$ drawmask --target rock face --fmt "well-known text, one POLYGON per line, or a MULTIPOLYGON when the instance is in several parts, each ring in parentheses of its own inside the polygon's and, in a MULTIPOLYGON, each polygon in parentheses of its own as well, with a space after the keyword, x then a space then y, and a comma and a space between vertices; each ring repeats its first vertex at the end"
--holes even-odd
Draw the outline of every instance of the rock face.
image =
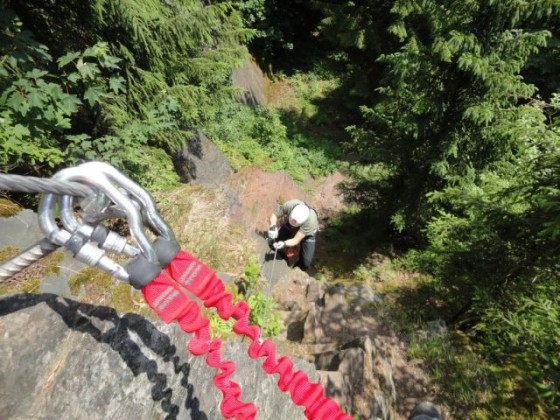
MULTIPOLYGON (((176 326, 153 322, 134 314, 120 314, 111 308, 84 304, 52 295, 38 295, 18 294, 0 299, 0 329, 2 333, 0 345, 0 418, 21 419, 91 419, 220 419, 221 394, 212 384, 212 378, 217 371, 207 366, 201 358, 192 356, 185 347, 189 337, 176 326)), ((304 419, 303 409, 292 404, 288 394, 278 391, 275 378, 263 373, 260 363, 247 357, 247 344, 239 341, 227 341, 222 352, 222 359, 235 361, 238 367, 232 379, 243 386, 242 401, 254 401, 259 409, 259 419, 304 419)), ((318 376, 313 365, 296 359, 296 368, 305 370, 313 381, 318 381, 318 376)))
POLYGON ((216 188, 223 184, 226 179, 234 173, 222 152, 199 130, 194 137, 175 158, 175 167, 183 182, 191 182, 209 188, 216 188))
POLYGON ((265 80, 262 72, 258 66, 252 61, 247 61, 240 69, 234 69, 232 76, 232 84, 245 90, 244 94, 239 98, 240 102, 250 105, 263 105, 267 103, 265 92, 265 80))
MULTIPOLYGON (((59 295, 17 295, 0 298, 0 329, 3 333, 0 343, 0 418, 21 419, 35 418, 188 419, 220 419, 221 394, 211 383, 216 371, 208 367, 201 358, 193 357, 185 348, 189 338, 176 326, 150 321, 138 315, 117 313, 113 308, 83 304, 60 296, 69 296, 55 285, 66 284, 55 278, 42 281, 41 291, 59 295)), ((230 201, 230 217, 250 235, 257 233, 256 245, 266 293, 272 292, 286 328, 280 343, 307 356, 307 361, 296 359, 296 367, 304 370, 312 381, 322 383, 328 396, 336 399, 347 413, 358 413, 361 419, 400 419, 394 409, 400 405, 394 388, 403 362, 392 353, 398 346, 394 334, 387 333, 376 321, 370 308, 381 300, 368 285, 325 285, 298 269, 290 269, 282 259, 269 250, 263 235, 268 226, 269 216, 277 204, 291 198, 303 199, 314 207, 322 221, 336 215, 342 206, 342 195, 336 187, 343 180, 340 174, 307 183, 303 190, 284 172, 266 173, 258 168, 247 168, 234 174, 224 156, 201 132, 196 137, 178 156, 176 164, 183 181, 214 189, 223 189, 230 201)), ((243 386, 242 400, 256 402, 261 419, 303 419, 303 409, 294 405, 288 395, 277 390, 276 379, 263 373, 259 363, 247 357, 247 343, 231 340, 224 344, 222 359, 236 361, 237 369, 232 379, 243 386)), ((13 217, 9 226, 0 218, 0 244, 25 247, 42 237, 37 225, 37 216, 31 212, 13 217), (29 243, 16 242, 23 236, 29 243)), ((416 378, 410 378, 411 385, 417 385, 416 378)), ((69 256, 69 263, 77 262, 69 256)))
POLYGON ((37 242, 44 237, 44 235, 39 225, 37 214, 31 210, 26 209, 11 217, 7 218, 0 217, 0 232, 3 232, 0 236, 0 249, 7 246, 11 246, 23 249, 28 247, 37 242))
POLYGON ((337 400, 346 412, 355 412, 365 419, 395 419, 396 392, 393 377, 393 357, 385 339, 381 339, 379 334, 380 328, 367 308, 379 299, 370 287, 363 284, 346 287, 340 284, 328 286, 310 277, 298 269, 290 271, 275 283, 273 296, 281 310, 282 317, 286 326, 285 339, 299 343, 319 371, 320 382, 325 388, 327 394, 337 400))
POLYGON ((289 175, 282 171, 270 173, 256 167, 249 167, 241 170, 233 175, 226 181, 225 186, 234 193, 235 200, 232 200, 231 212, 233 221, 243 226, 247 232, 261 231, 267 229, 270 215, 277 205, 291 199, 299 199, 308 203, 316 210, 321 222, 339 212, 343 205, 343 194, 338 190, 338 186, 343 180, 341 173, 335 173, 327 177, 316 180, 308 180, 302 189, 289 175), (315 191, 315 194, 308 194, 307 189, 315 191))

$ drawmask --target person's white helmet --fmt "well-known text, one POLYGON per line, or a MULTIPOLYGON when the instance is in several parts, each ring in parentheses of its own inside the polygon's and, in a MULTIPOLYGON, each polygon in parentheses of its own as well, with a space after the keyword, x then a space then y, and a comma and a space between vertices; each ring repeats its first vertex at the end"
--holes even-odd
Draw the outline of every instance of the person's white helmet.
POLYGON ((304 204, 299 204, 294 207, 290 213, 289 217, 289 221, 290 225, 294 227, 298 227, 302 225, 308 218, 310 213, 309 208, 304 204))

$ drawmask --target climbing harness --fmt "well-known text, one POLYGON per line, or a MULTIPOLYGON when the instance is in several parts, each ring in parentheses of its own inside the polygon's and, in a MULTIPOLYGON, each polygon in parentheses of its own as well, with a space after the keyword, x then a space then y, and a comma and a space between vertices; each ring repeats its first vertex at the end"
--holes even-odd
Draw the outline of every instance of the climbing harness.
POLYGON ((0 174, 0 189, 42 193, 39 209, 39 221, 47 237, 0 266, 0 282, 61 246, 69 249, 77 259, 91 266, 96 266, 140 290, 148 304, 166 324, 176 321, 182 330, 193 335, 187 347, 194 356, 206 355, 206 363, 219 371, 213 378, 213 383, 222 392, 221 413, 225 418, 254 419, 258 410, 253 403, 241 401, 241 386, 230 379, 237 365, 221 359, 221 341, 210 337, 209 321, 202 314, 197 299, 207 308, 214 308, 222 320, 234 319, 233 331, 250 339, 248 354, 251 359, 265 358, 261 368, 268 374, 278 374, 278 388, 283 392, 288 392, 295 404, 304 407, 304 413, 309 419, 332 420, 352 420, 351 416, 343 413, 335 401, 324 396, 324 388, 319 384, 310 382, 306 372, 294 370, 293 362, 286 356, 278 358, 274 343, 261 337, 264 324, 260 327, 249 324, 250 307, 243 300, 233 304, 232 294, 226 292, 224 283, 211 269, 190 254, 180 249, 172 231, 159 214, 150 195, 137 184, 108 164, 99 162, 89 162, 79 166, 62 170, 49 180, 0 174), (125 216, 135 245, 131 245, 126 239, 101 224, 104 220, 125 216), (129 257, 125 264, 119 264, 105 254, 106 250, 129 257), (145 227, 155 235, 154 241, 147 238, 145 227), (57 223, 54 212, 59 207, 61 223, 57 223), (78 216, 73 209, 76 203, 80 209, 78 216))

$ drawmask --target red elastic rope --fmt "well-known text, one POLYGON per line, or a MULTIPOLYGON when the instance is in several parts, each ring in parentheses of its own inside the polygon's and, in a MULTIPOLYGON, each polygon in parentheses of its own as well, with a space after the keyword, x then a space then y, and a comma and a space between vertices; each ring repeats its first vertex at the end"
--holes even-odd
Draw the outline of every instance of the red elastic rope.
POLYGON ((163 272, 142 289, 142 293, 149 306, 167 323, 177 321, 181 329, 188 333, 195 333, 188 345, 189 351, 196 356, 207 354, 206 362, 209 366, 221 370, 214 376, 213 383, 222 393, 223 398, 220 407, 222 415, 227 418, 235 417, 240 420, 255 419, 257 410, 254 404, 241 402, 239 398, 242 391, 239 385, 229 379, 235 368, 235 363, 221 360, 221 340, 211 340, 208 320, 202 316, 200 308, 197 304, 186 296, 176 283, 166 272, 163 272))
POLYGON ((294 373, 292 361, 287 357, 276 358, 276 349, 274 343, 269 340, 263 342, 259 339, 260 327, 249 325, 249 319, 250 309, 246 302, 241 301, 234 305, 232 301, 232 294, 225 292, 225 285, 211 269, 184 251, 180 252, 166 268, 169 273, 178 283, 203 301, 205 306, 216 308, 220 317, 226 320, 232 317, 236 319, 233 329, 235 333, 245 335, 252 340, 248 350, 249 356, 254 359, 266 357, 262 365, 264 371, 268 374, 279 373, 278 386, 281 391, 288 391, 295 404, 305 407, 305 414, 309 419, 328 420, 352 420, 352 417, 342 412, 339 405, 335 401, 324 396, 324 388, 319 384, 311 383, 306 373, 300 370, 294 373))

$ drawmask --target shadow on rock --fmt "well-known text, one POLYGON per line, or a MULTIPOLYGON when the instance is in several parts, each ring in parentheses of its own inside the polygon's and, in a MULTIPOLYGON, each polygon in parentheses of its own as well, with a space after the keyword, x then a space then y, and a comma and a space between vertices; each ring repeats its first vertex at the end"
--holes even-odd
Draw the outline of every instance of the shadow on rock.
MULTIPOLYGON (((152 384, 150 391, 152 401, 159 402, 167 420, 176 418, 181 408, 177 403, 179 396, 173 397, 173 389, 170 385, 170 375, 162 372, 164 366, 177 375, 182 375, 179 386, 187 390, 184 408, 190 411, 191 419, 207 419, 208 417, 204 412, 200 411, 198 398, 194 397, 194 387, 189 381, 191 367, 189 363, 181 363, 181 358, 177 353, 177 347, 173 345, 169 336, 161 332, 150 322, 141 316, 134 314, 119 315, 113 308, 86 304, 48 294, 37 295, 25 294, 18 294, 0 300, 0 317, 4 318, 16 313, 44 303, 58 315, 70 329, 86 334, 94 338, 97 342, 109 345, 111 349, 119 355, 135 377, 144 374, 152 384), (138 343, 132 337, 139 337, 138 343)), ((91 378, 84 377, 82 381, 84 386, 88 386, 91 378)), ((36 346, 41 347, 41 337, 36 337, 36 346)), ((109 384, 114 387, 121 384, 109 384)), ((2 345, 10 345, 11 341, 2 345)), ((48 349, 46 344, 44 352, 48 349)), ((119 373, 113 372, 115 376, 119 373)))

